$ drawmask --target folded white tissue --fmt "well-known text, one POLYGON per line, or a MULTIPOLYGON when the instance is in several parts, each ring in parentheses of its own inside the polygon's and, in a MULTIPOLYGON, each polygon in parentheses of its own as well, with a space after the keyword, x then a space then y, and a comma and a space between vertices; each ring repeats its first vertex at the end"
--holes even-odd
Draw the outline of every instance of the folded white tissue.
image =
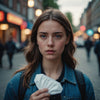
POLYGON ((50 93, 52 95, 58 94, 62 92, 63 89, 60 83, 53 79, 43 74, 37 74, 34 80, 35 83, 38 89, 48 88, 48 93, 50 93))

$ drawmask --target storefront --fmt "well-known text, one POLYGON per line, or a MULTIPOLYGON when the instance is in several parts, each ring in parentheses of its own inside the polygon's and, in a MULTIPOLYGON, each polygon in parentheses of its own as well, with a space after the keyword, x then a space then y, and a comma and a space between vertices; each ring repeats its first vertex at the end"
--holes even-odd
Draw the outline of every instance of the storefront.
POLYGON ((23 41, 22 38, 23 37, 21 33, 22 33, 22 32, 27 26, 27 22, 22 19, 22 18, 15 15, 11 13, 7 13, 3 11, 0 11, 0 38, 4 44, 8 39, 10 34, 11 35, 13 36, 13 40, 16 42, 20 42, 23 41))

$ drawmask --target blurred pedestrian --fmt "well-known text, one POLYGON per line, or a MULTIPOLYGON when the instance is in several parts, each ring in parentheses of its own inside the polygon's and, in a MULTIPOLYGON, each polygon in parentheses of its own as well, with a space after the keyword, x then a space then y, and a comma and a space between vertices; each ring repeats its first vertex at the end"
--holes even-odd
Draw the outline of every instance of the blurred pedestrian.
POLYGON ((28 44, 29 42, 29 37, 26 37, 25 42, 24 40, 23 44, 25 48, 28 44))
POLYGON ((5 48, 7 52, 9 64, 9 69, 11 69, 13 65, 13 61, 12 63, 14 52, 15 54, 16 46, 13 40, 12 36, 10 36, 8 41, 6 42, 5 47, 5 48))
MULTIPOLYGON (((59 11, 60 10, 53 9, 49 9, 41 13, 43 14, 39 16, 34 24, 33 29, 32 27, 31 39, 25 51, 25 56, 28 63, 28 65, 21 69, 17 71, 15 75, 8 84, 7 87, 4 100, 68 100, 66 99, 73 100, 83 100, 84 97, 84 100, 95 100, 93 87, 91 82, 88 77, 84 74, 82 74, 85 82, 85 90, 82 95, 78 86, 78 81, 77 81, 75 73, 76 61, 73 55, 74 55, 75 49, 73 33, 71 25, 68 20, 64 15, 64 14, 59 11), (49 93, 49 89, 45 88, 41 89, 38 89, 34 81, 34 79, 37 74, 41 74, 41 73, 46 75, 46 76, 50 77, 57 82, 62 85, 63 91, 60 92, 62 93, 56 94, 56 93, 53 95, 49 93), (23 91, 22 87, 21 86, 21 81, 24 88, 26 87, 27 88, 26 91, 23 91), (20 92, 19 93, 20 90, 18 89, 21 89, 21 95, 20 92), (21 99, 18 98, 21 96, 21 99), (23 76, 23 80, 21 80, 22 78, 23 76), (57 98, 59 95, 59 99, 57 98)), ((82 85, 81 89, 84 87, 83 84, 82 85)), ((55 92, 55 90, 51 90, 54 92, 55 92)))
POLYGON ((94 51, 97 57, 98 64, 99 72, 99 77, 100 75, 100 37, 99 40, 95 43, 94 47, 94 51))
POLYGON ((90 38, 89 36, 87 39, 88 40, 86 40, 84 45, 85 45, 87 57, 87 60, 89 63, 90 59, 91 49, 93 45, 93 43, 90 38))
POLYGON ((2 68, 3 67, 2 62, 3 55, 4 51, 4 46, 1 41, 1 38, 0 40, 0 68, 2 68))

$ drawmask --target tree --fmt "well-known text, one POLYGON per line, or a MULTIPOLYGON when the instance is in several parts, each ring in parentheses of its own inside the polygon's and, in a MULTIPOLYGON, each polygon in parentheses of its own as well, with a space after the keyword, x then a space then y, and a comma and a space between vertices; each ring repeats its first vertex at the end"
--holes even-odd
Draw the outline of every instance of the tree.
POLYGON ((59 5, 57 3, 58 0, 43 0, 43 6, 44 10, 50 7, 51 8, 59 9, 59 5))
POLYGON ((71 12, 66 12, 65 15, 67 17, 71 24, 73 31, 73 32, 77 32, 75 31, 77 30, 73 23, 73 19, 72 14, 71 12))
POLYGON ((72 13, 70 12, 66 12, 65 15, 68 19, 70 22, 72 26, 73 24, 72 13))

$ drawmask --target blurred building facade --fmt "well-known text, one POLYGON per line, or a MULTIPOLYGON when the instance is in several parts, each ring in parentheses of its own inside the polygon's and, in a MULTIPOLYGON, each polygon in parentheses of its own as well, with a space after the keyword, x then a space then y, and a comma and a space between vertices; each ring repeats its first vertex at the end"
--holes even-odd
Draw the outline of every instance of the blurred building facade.
POLYGON ((86 26, 86 31, 89 29, 93 30, 94 34, 97 33, 98 33, 98 27, 100 27, 100 0, 92 0, 92 1, 88 3, 88 5, 86 9, 84 9, 84 11, 80 19, 80 27, 82 25, 86 26))
POLYGON ((42 0, 34 0, 34 7, 30 8, 29 8, 27 4, 28 2, 28 0, 0 0, 0 37, 3 43, 5 43, 7 40, 10 34, 11 35, 12 35, 15 42, 23 42, 30 33, 33 25, 34 25, 34 22, 37 17, 35 13, 36 10, 39 9, 43 10, 42 4, 42 0))

